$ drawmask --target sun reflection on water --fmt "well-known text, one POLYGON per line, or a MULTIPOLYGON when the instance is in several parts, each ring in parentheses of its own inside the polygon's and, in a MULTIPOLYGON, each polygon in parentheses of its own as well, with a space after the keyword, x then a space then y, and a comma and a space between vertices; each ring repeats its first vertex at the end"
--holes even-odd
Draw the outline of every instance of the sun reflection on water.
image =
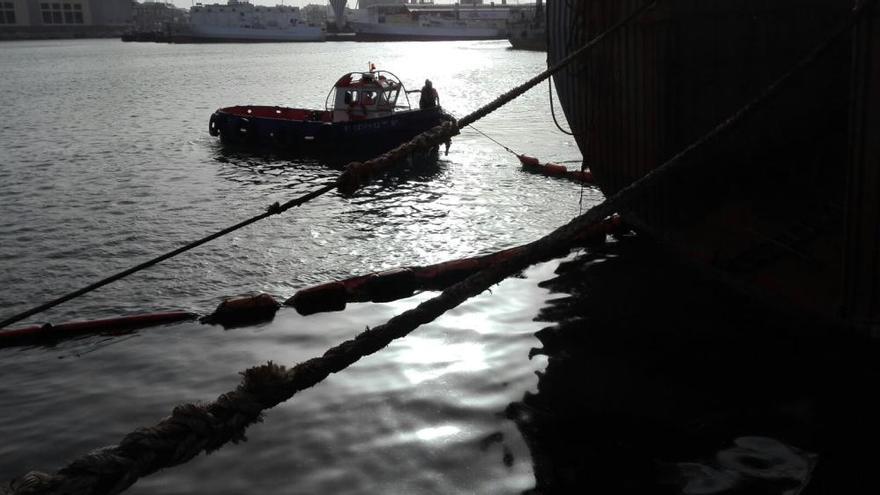
POLYGON ((420 440, 427 443, 436 443, 439 441, 449 440, 449 438, 461 432, 461 428, 448 424, 439 426, 423 428, 415 432, 415 436, 420 440))
POLYGON ((440 339, 411 336, 406 342, 406 347, 400 349, 398 357, 404 375, 413 385, 436 379, 448 374, 455 373, 478 372, 489 368, 487 357, 484 345, 474 342, 450 343, 440 339))

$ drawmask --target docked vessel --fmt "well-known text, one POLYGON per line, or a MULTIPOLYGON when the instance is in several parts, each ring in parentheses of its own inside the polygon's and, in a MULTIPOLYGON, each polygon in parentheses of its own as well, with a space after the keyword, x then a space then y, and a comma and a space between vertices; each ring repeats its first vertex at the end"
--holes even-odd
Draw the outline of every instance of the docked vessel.
POLYGON ((218 109, 210 116, 209 131, 212 136, 218 136, 224 144, 238 145, 256 149, 272 149, 305 155, 326 153, 367 155, 388 150, 451 118, 436 104, 417 109, 411 108, 406 89, 398 77, 387 71, 353 72, 343 75, 335 84, 327 96, 323 110, 291 108, 272 106, 235 106, 218 109))
POLYGON ((508 21, 508 40, 514 49, 522 50, 541 51, 547 51, 547 38, 545 16, 542 0, 537 0, 533 11, 522 10, 518 18, 514 18, 508 21))
MULTIPOLYGON (((854 0, 778 0, 763 2, 704 1, 666 0, 614 32, 554 78, 559 98, 585 160, 604 193, 611 196, 698 142, 698 151, 687 154, 687 171, 651 189, 621 213, 630 224, 660 240, 700 268, 750 294, 797 312, 804 312, 876 331, 880 317, 880 216, 878 161, 880 157, 875 133, 880 110, 875 90, 880 84, 876 69, 880 56, 878 8, 863 15, 853 29, 840 30, 862 3, 854 0), (802 61, 808 61, 786 85, 721 136, 709 133, 761 95, 771 84, 802 61), (824 50, 807 58, 819 46, 824 50)), ((557 62, 647 3, 642 0, 548 0, 549 64, 557 62)))
POLYGON ((356 35, 357 39, 369 41, 424 40, 457 40, 502 39, 507 38, 507 21, 511 15, 512 9, 505 5, 485 5, 479 0, 471 2, 464 2, 453 4, 435 4, 423 1, 417 4, 384 2, 363 5, 356 11, 357 17, 349 22, 356 35))
POLYGON ((228 0, 228 4, 197 4, 190 9, 188 22, 174 25, 170 41, 177 42, 288 42, 323 41, 325 37, 325 28, 321 25, 308 23, 301 17, 301 11, 298 7, 279 5, 272 7, 256 6, 244 0, 228 0))

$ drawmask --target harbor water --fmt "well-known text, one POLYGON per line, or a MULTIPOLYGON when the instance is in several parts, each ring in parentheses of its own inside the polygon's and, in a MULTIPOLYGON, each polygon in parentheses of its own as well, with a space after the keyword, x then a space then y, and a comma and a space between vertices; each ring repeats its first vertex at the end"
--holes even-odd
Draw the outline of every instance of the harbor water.
MULTIPOLYGON (((430 77, 445 109, 460 117, 546 68, 544 53, 510 50, 506 41, 459 42, 184 45, 125 43, 113 39, 0 43, 0 266, 0 310, 4 318, 256 214, 274 202, 290 199, 339 173, 322 161, 225 151, 207 132, 208 117, 217 107, 244 104, 323 108, 328 91, 341 74, 373 65, 397 74, 409 89, 417 89, 430 77)), ((530 453, 515 425, 502 415, 507 405, 533 390, 547 360, 527 357, 543 324, 532 320, 552 294, 536 284, 552 275, 552 262, 531 269, 472 300, 398 342, 268 412, 264 422, 249 429, 247 441, 140 480, 130 493, 518 493, 536 486, 530 453)), ((405 164, 349 198, 333 193, 252 226, 35 317, 30 322, 59 322, 177 309, 207 314, 225 297, 264 291, 282 300, 308 285, 395 267, 426 264, 492 252, 534 240, 601 199, 598 191, 521 171, 514 155, 468 128, 434 164, 405 164)), ((283 308, 272 323, 226 330, 193 322, 114 336, 92 336, 50 346, 0 350, 0 481, 34 470, 51 471, 89 450, 115 443, 135 428, 154 424, 181 402, 210 401, 237 385, 239 371, 270 360, 292 366, 431 297, 431 293, 392 303, 350 305, 347 311, 303 317, 283 308)), ((515 151, 558 162, 581 158, 573 139, 557 130, 550 115, 547 86, 543 84, 475 125, 515 151)))

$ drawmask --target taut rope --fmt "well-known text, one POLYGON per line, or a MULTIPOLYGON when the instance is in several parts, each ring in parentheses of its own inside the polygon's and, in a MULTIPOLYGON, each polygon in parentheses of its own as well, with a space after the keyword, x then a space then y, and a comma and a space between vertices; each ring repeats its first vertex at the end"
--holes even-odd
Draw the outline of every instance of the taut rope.
POLYGON ((202 451, 211 452, 228 442, 245 440, 244 431, 250 425, 261 420, 261 412, 291 398, 295 393, 318 383, 331 374, 341 371, 361 358, 374 353, 474 296, 534 263, 566 251, 579 233, 635 200, 674 171, 678 172, 699 163, 688 159, 699 149, 735 127, 778 94, 796 75, 804 70, 855 24, 876 0, 866 0, 854 9, 844 25, 786 73, 766 88, 759 96, 667 162, 621 190, 613 196, 544 237, 529 244, 505 261, 477 273, 445 290, 439 295, 329 350, 320 356, 301 363, 290 369, 270 362, 244 371, 242 380, 236 389, 205 405, 189 404, 176 407, 171 415, 152 427, 140 429, 125 436, 118 445, 104 448, 80 457, 53 475, 31 472, 9 484, 7 492, 16 495, 54 493, 116 494, 122 492, 139 478, 163 468, 184 463, 202 451))
POLYGON ((459 130, 477 121, 518 97, 533 87, 562 69, 579 56, 585 53, 611 33, 615 32, 656 2, 652 1, 646 3, 624 19, 608 29, 555 65, 464 117, 457 122, 445 122, 421 134, 392 150, 364 163, 356 162, 349 163, 344 171, 334 183, 325 185, 281 205, 277 203, 270 206, 267 211, 150 260, 112 275, 90 285, 0 321, 0 329, 56 306, 183 253, 270 216, 281 213, 292 207, 301 205, 337 188, 345 194, 351 194, 367 180, 378 172, 386 170, 414 151, 425 150, 446 142, 459 133, 459 130))

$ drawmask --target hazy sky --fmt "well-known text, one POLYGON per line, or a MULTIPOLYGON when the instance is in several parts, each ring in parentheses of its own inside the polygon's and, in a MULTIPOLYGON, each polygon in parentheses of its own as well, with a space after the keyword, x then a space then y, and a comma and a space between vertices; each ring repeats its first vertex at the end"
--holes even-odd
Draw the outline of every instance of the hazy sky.
MULTIPOLYGON (((329 3, 325 0, 251 0, 251 3, 258 5, 274 6, 279 4, 302 6, 309 4, 319 4, 323 5, 329 3)), ((186 0, 172 0, 172 3, 179 7, 190 7, 196 3, 209 4, 216 4, 214 3, 227 4, 226 0, 200 0, 196 1, 186 0)), ((349 3, 353 5, 356 0, 349 0, 349 3)))

